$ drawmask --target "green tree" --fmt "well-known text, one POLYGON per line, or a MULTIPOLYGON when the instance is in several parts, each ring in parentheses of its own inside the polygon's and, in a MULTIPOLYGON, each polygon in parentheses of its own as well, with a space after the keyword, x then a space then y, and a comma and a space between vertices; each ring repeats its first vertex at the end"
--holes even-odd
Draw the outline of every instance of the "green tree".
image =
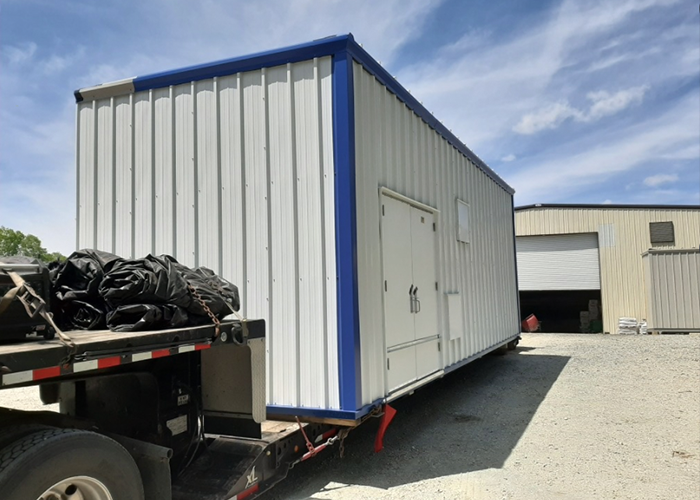
POLYGON ((50 253, 42 246, 39 238, 33 235, 26 235, 22 232, 10 229, 0 225, 0 256, 23 256, 37 258, 45 262, 50 262, 56 260, 65 260, 65 256, 57 252, 50 253))

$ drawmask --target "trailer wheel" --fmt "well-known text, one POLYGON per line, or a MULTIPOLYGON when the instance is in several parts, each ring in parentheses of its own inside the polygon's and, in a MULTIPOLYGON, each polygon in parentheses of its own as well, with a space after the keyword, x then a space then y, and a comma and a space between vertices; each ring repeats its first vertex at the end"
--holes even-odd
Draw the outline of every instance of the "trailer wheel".
POLYGON ((144 500, 143 488, 140 474, 134 460, 124 448, 113 440, 96 433, 72 429, 51 429, 36 432, 14 442, 0 451, 0 489, 3 500, 144 500))
POLYGON ((38 432, 42 430, 47 430, 53 428, 46 425, 38 424, 22 424, 20 425, 9 425, 0 429, 0 450, 3 450, 7 446, 30 434, 38 432))

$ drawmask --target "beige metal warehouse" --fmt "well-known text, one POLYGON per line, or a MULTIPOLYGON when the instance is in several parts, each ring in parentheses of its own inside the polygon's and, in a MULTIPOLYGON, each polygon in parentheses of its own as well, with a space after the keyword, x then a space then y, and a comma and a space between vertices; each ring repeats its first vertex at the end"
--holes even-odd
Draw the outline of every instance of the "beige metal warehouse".
POLYGON ((547 314, 556 308, 567 312, 570 317, 568 323, 556 318, 547 323, 547 317, 541 317, 544 331, 578 324, 578 310, 583 310, 588 299, 601 300, 604 333, 617 333, 619 317, 629 317, 640 321, 650 316, 642 254, 651 249, 696 249, 700 247, 700 206, 612 205, 537 204, 515 208, 519 284, 521 292, 521 314, 526 315, 539 307, 547 314))

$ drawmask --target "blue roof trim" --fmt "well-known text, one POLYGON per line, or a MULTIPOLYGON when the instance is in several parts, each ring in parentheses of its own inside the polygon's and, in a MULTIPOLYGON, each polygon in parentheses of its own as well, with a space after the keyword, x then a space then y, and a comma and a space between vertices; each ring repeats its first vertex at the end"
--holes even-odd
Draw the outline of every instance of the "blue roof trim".
POLYGON ((373 409, 382 405, 383 399, 378 399, 372 403, 364 406, 356 410, 345 410, 314 408, 308 408, 287 406, 271 405, 267 405, 267 414, 272 416, 277 415, 307 417, 340 419, 345 420, 358 420, 370 413, 373 409))
POLYGON ((494 171, 465 145, 414 97, 386 70, 366 51, 351 38, 348 43, 348 50, 356 60, 380 82, 386 87, 453 146, 468 158, 489 177, 511 195, 515 193, 514 189, 509 185, 494 171))
MULTIPOLYGON (((415 98, 368 53, 360 45, 356 43, 352 34, 348 34, 316 40, 312 42, 230 59, 137 77, 133 81, 134 92, 166 87, 194 81, 291 63, 333 55, 346 51, 358 62, 362 65, 403 102, 452 145, 468 158, 489 177, 511 195, 516 191, 509 185, 451 132, 415 98)), ((75 96, 77 103, 82 100, 81 90, 76 90, 75 96)))
POLYGON ((271 67, 332 55, 345 49, 352 36, 351 34, 326 38, 303 44, 215 62, 178 69, 135 78, 133 84, 136 91, 146 90, 165 87, 205 79, 259 69, 263 67, 271 67))
POLYGON ((340 407, 344 410, 356 410, 361 404, 361 359, 359 325, 357 256, 356 198, 355 187, 355 134, 352 59, 344 49, 333 56, 332 97, 334 158, 335 174, 335 206, 338 328, 338 358, 340 407))

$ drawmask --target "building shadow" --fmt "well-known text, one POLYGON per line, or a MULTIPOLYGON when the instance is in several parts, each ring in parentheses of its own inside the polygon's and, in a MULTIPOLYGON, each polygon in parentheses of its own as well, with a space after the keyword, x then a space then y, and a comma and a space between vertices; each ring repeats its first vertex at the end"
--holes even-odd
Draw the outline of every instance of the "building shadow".
POLYGON ((345 457, 340 459, 337 446, 294 468, 288 478, 261 498, 268 500, 290 500, 311 499, 319 493, 347 485, 362 485, 385 489, 422 480, 462 473, 502 467, 526 429, 537 409, 569 360, 568 356, 539 355, 530 348, 520 348, 502 356, 485 356, 393 404, 398 412, 385 437, 384 451, 375 455, 373 447, 378 421, 370 421, 351 432, 345 443, 345 457))

